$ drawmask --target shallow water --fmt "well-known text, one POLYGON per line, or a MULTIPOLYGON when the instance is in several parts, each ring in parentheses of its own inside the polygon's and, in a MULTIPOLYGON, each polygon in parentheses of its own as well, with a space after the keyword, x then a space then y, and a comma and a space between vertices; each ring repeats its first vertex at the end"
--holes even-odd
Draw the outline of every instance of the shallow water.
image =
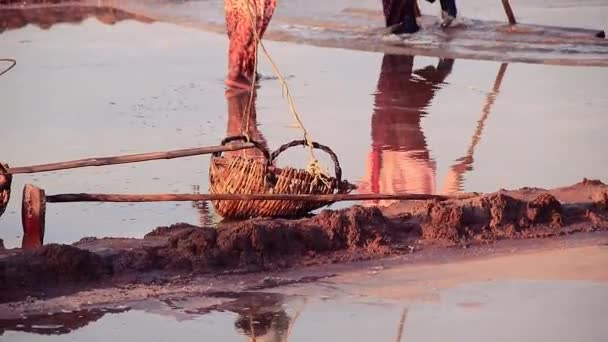
POLYGON ((289 297, 273 294, 254 294, 242 297, 210 310, 205 306, 197 307, 197 298, 154 303, 109 311, 64 313, 51 316, 0 322, 0 334, 6 341, 29 341, 41 339, 48 341, 131 341, 136 340, 165 341, 177 338, 181 341, 251 341, 255 335, 257 341, 456 341, 552 341, 571 340, 592 342, 605 340, 608 330, 602 319, 607 314, 608 286, 604 284, 579 281, 544 281, 502 280, 466 284, 439 292, 434 300, 391 301, 356 297, 318 298, 289 297))
MULTIPOLYGON (((585 177, 603 179, 608 172, 608 155, 604 151, 608 106, 605 90, 608 86, 608 69, 593 67, 559 67, 516 63, 503 66, 495 62, 398 56, 271 42, 265 43, 288 80, 302 119, 315 140, 331 146, 340 158, 346 179, 359 184, 363 191, 400 192, 490 191, 525 186, 555 187, 572 184, 585 177), (504 77, 493 92, 501 67, 504 77)), ((0 33, 0 52, 18 60, 18 66, 0 78, 1 109, 0 113, 1 159, 13 166, 124 153, 135 153, 216 144, 228 133, 239 132, 243 121, 239 114, 247 95, 225 96, 224 88, 226 37, 169 23, 128 20, 106 25, 92 17, 80 23, 58 24, 44 30, 32 25, 0 33)), ((0 221, 1 237, 8 248, 21 245, 20 193, 24 183, 34 183, 51 194, 73 192, 144 193, 207 191, 208 156, 14 177, 12 202, 0 221)), ((147 204, 50 204, 47 209, 46 242, 72 242, 86 236, 117 236, 140 237, 156 226, 184 222, 196 224, 216 219, 206 210, 196 209, 202 205, 184 202, 147 204)), ((251 133, 263 137, 271 148, 301 136, 293 122, 276 80, 266 77, 261 81, 256 102, 258 130, 251 133)), ((308 160, 304 151, 295 151, 286 154, 281 162, 301 166, 308 160)), ((265 60, 260 67, 263 76, 272 76, 272 70, 265 60)))

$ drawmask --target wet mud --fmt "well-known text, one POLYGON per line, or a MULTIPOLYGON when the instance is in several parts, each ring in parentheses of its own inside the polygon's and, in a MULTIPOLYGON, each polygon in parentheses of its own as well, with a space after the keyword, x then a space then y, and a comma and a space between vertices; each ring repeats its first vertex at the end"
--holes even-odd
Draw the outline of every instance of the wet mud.
POLYGON ((135 283, 162 282, 177 274, 217 274, 270 271, 295 267, 362 260, 414 252, 429 247, 447 247, 486 244, 505 239, 541 238, 608 229, 608 186, 598 181, 585 180, 573 186, 551 190, 525 188, 515 191, 501 191, 464 200, 403 202, 384 208, 355 206, 351 208, 333 211, 327 210, 311 217, 295 220, 256 219, 238 222, 221 223, 217 228, 200 227, 183 224, 157 228, 141 239, 103 238, 85 238, 72 245, 49 244, 33 251, 5 250, 0 260, 0 286, 3 290, 0 299, 6 301, 43 291, 47 296, 52 296, 54 291, 65 292, 70 288, 112 286, 118 283, 135 283))

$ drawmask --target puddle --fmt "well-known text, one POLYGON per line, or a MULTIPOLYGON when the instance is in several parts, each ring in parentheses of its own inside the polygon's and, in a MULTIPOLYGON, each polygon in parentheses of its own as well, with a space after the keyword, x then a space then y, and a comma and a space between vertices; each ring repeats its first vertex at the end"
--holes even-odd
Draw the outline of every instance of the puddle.
MULTIPOLYGON (((604 91, 608 86, 608 69, 595 67, 562 67, 548 66, 387 55, 271 42, 265 43, 288 80, 300 114, 313 139, 332 147, 338 155, 346 178, 366 191, 437 193, 459 191, 488 191, 526 186, 553 187, 572 184, 585 177, 601 178, 608 174, 608 156, 604 151, 608 104, 604 91)), ((216 144, 228 133, 241 131, 243 95, 227 96, 224 92, 226 36, 121 13, 114 18, 105 13, 87 14, 51 25, 27 25, 0 33, 0 50, 19 61, 15 68, 0 78, 2 101, 0 135, 5 143, 0 144, 0 159, 14 166, 107 155, 156 151, 216 144)), ((168 193, 207 192, 208 157, 193 157, 184 159, 16 176, 13 182, 13 198, 0 222, 1 237, 8 248, 21 245, 20 192, 26 182, 45 188, 48 194, 79 192, 125 193, 168 193)), ((46 242, 74 242, 86 236, 141 237, 156 226, 184 222, 201 225, 218 220, 206 204, 185 202, 142 204, 50 204, 47 209, 46 242)), ((286 102, 266 60, 261 64, 262 79, 255 103, 257 117, 249 123, 254 135, 264 139, 271 149, 302 136, 294 126, 286 102)), ((305 151, 291 151, 279 163, 304 166, 307 160, 305 151)))
POLYGON ((287 297, 270 293, 251 293, 210 307, 207 299, 190 298, 171 302, 160 302, 137 305, 130 310, 118 309, 87 313, 83 311, 11 321, 0 321, 0 331, 5 341, 29 341, 33 339, 47 341, 85 340, 90 341, 130 341, 137 339, 152 341, 165 341, 179 336, 180 341, 220 340, 225 341, 335 341, 340 340, 363 341, 487 341, 550 341, 561 340, 604 341, 608 333, 608 328, 602 323, 608 309, 604 304, 608 299, 608 285, 581 281, 533 281, 512 280, 471 283, 438 292, 435 300, 427 301, 414 300, 405 302, 368 298, 341 297, 333 298, 305 297, 287 297))

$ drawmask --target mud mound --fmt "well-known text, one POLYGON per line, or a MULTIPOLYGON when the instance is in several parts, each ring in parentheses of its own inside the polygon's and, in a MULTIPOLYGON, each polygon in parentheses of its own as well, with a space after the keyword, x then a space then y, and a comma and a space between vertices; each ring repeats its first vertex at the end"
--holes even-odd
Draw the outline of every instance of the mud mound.
POLYGON ((464 207, 440 203, 431 203, 426 205, 426 210, 422 216, 425 216, 422 220, 422 238, 429 240, 446 240, 457 241, 468 236, 464 224, 464 207))
POLYGON ((543 192, 530 202, 519 200, 504 194, 499 193, 464 202, 447 202, 427 203, 413 211, 414 216, 421 224, 422 238, 429 240, 439 240, 457 242, 470 239, 495 240, 499 238, 506 238, 523 237, 529 229, 539 225, 547 225, 551 228, 558 228, 563 226, 562 205, 554 196, 543 192))
POLYGON ((439 202, 435 201, 407 202, 386 209, 355 207, 334 211, 326 210, 313 217, 296 220, 255 219, 239 222, 223 223, 214 228, 198 227, 186 224, 157 228, 142 239, 86 238, 71 246, 48 245, 31 252, 13 252, 0 257, 0 288, 12 290, 54 286, 65 283, 110 280, 117 282, 146 282, 150 279, 168 279, 176 273, 215 273, 272 270, 294 266, 357 260, 415 251, 433 245, 438 247, 457 244, 487 243, 502 239, 545 237, 604 229, 608 229, 608 188, 600 183, 587 180, 579 184, 554 191, 528 188, 510 192, 503 191, 483 196, 439 202), (574 202, 567 202, 564 198, 575 198, 574 202))
POLYGON ((599 210, 608 210, 608 191, 604 191, 602 192, 598 192, 593 195, 592 198, 595 208, 599 210))
MULTIPOLYGON (((297 220, 280 220, 258 219, 239 222, 221 224, 216 228, 204 228, 181 224, 169 227, 161 227, 146 235, 139 248, 132 248, 133 241, 129 241, 125 249, 108 257, 114 274, 124 273, 133 270, 137 271, 162 270, 183 270, 199 272, 230 269, 259 270, 268 270, 290 266, 304 257, 313 257, 318 253, 344 251, 341 260, 354 260, 368 255, 390 252, 391 233, 395 230, 390 221, 376 208, 354 207, 337 211, 325 211, 313 218, 297 220), (160 244, 150 244, 148 240, 165 241, 160 244)), ((97 249, 102 240, 82 240, 78 245, 82 248, 93 247, 97 249)))
POLYGON ((270 269, 288 266, 293 259, 319 252, 361 249, 371 252, 378 252, 387 242, 390 223, 377 208, 354 207, 349 209, 334 211, 325 211, 311 219, 294 220, 274 220, 260 219, 220 225, 217 229, 193 229, 171 236, 169 246, 158 253, 170 260, 167 267, 184 267, 195 270, 218 268, 270 269))
POLYGON ((553 196, 545 193, 540 195, 526 206, 526 217, 531 224, 537 224, 548 223, 553 227, 560 227, 563 225, 562 218, 562 207, 560 202, 553 196))
POLYGON ((21 287, 34 288, 69 282, 78 282, 98 280, 112 273, 111 269, 100 255, 68 245, 50 244, 33 251, 23 253, 0 260, 0 288, 17 288, 21 287))
POLYGON ((311 219, 293 221, 285 220, 256 220, 225 226, 219 227, 217 242, 223 262, 227 265, 236 266, 259 265, 263 266, 279 264, 284 266, 287 261, 286 256, 301 256, 317 252, 344 251, 357 249, 363 252, 375 253, 382 252, 390 242, 391 222, 376 208, 353 207, 353 208, 337 211, 325 211, 311 219), (233 263, 238 260, 238 264, 233 263))

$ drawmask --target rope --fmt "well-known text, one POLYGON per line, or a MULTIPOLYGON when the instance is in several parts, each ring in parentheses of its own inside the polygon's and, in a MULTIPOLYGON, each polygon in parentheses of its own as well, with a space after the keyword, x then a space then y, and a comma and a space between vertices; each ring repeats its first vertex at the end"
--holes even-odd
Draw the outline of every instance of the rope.
POLYGON ((0 62, 7 62, 12 63, 9 67, 1 72, 0 71, 0 76, 1 76, 9 71, 16 66, 17 63, 15 59, 0 59, 0 62))
MULTIPOLYGON (((247 5, 253 26, 253 32, 256 43, 254 50, 254 68, 252 80, 250 99, 250 105, 252 102, 253 92, 257 75, 258 57, 258 44, 262 49, 263 53, 271 65, 276 76, 281 84, 282 97, 287 99, 288 105, 290 112, 296 121, 299 128, 303 130, 304 139, 309 150, 310 156, 310 160, 306 170, 315 176, 315 180, 325 182, 329 176, 327 171, 320 164, 314 152, 313 142, 298 113, 287 83, 285 79, 268 51, 262 41, 258 33, 258 24, 256 19, 256 15, 263 15, 263 13, 255 13, 259 11, 256 3, 253 9, 251 1, 247 0, 247 5)), ((249 125, 247 119, 247 126, 249 125)))
POLYGON ((247 0, 247 4, 251 21, 253 25, 253 29, 254 35, 256 39, 256 43, 254 46, 254 67, 251 81, 250 94, 248 104, 247 104, 245 125, 244 134, 249 141, 250 139, 248 133, 250 126, 250 122, 252 111, 255 94, 255 85, 257 81, 258 52, 258 44, 259 38, 257 33, 258 29, 258 23, 256 19, 256 14, 251 6, 251 2, 247 0))

